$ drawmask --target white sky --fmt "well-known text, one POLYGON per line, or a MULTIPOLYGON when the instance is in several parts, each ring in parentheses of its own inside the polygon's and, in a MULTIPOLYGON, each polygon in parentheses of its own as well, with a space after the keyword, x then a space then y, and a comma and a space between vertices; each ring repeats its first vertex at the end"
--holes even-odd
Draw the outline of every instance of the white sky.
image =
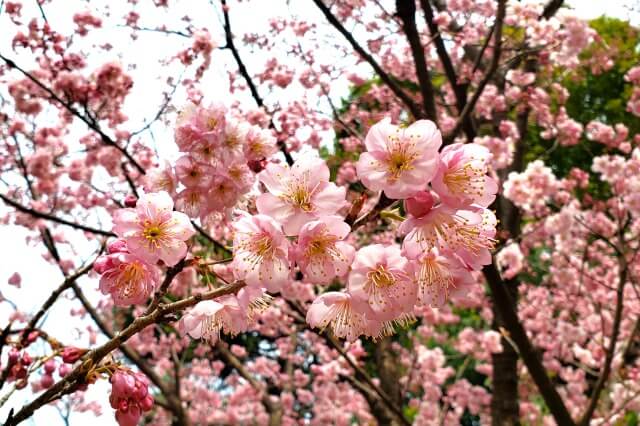
MULTIPOLYGON (((25 241, 26 231, 13 226, 0 226, 0 288, 5 297, 16 303, 27 312, 34 312, 54 288, 60 284, 62 278, 58 270, 41 258, 44 249, 27 245, 25 241), (21 272, 24 288, 20 290, 6 284, 8 278, 15 271, 21 272)), ((86 333, 82 333, 87 325, 87 321, 70 315, 71 308, 77 308, 78 304, 67 299, 59 301, 47 316, 45 325, 63 342, 87 345, 86 333)), ((138 100, 130 104, 127 112, 134 122, 144 123, 144 117, 151 117, 155 112, 154 108, 160 103, 160 94, 154 89, 158 84, 157 80, 139 77, 148 75, 146 66, 142 65, 136 70, 132 70, 135 82, 135 94, 130 97, 138 100)), ((174 52, 187 43, 186 39, 167 37, 156 34, 140 34, 142 44, 133 49, 123 51, 123 60, 155 67, 155 59, 159 48, 168 52, 174 52)), ((639 1, 615 0, 568 0, 569 4, 581 18, 592 18, 605 14, 638 22, 638 12, 630 13, 628 5, 638 6, 639 1)), ((282 0, 264 2, 250 2, 252 9, 231 14, 236 35, 266 26, 264 18, 276 14, 287 15, 289 11, 282 0)), ((231 63, 230 58, 222 59, 220 54, 214 52, 214 65, 206 74, 207 86, 212 93, 218 93, 223 98, 228 98, 224 65, 216 61, 231 63)), ((217 25, 218 21, 207 1, 169 2, 193 16, 202 16, 217 25)), ((55 29, 57 22, 69 22, 69 14, 84 8, 84 2, 77 0, 68 0, 69 8, 44 8, 55 29)), ((107 405, 102 416, 95 420, 91 414, 71 414, 71 425, 91 424, 95 426, 116 424, 107 405)), ((63 423, 54 408, 43 408, 27 424, 56 426, 63 423)), ((0 18, 0 52, 11 57, 15 56, 8 48, 14 31, 5 31, 4 28, 13 28, 4 14, 0 18)), ((115 46, 123 46, 129 43, 128 31, 120 28, 105 28, 99 31, 115 46)), ((10 407, 18 408, 31 399, 30 391, 26 390, 14 395, 6 405, 0 409, 0 421, 5 419, 10 407)), ((107 403, 108 383, 92 385, 88 400, 95 398, 103 403, 107 403)), ((95 280, 83 279, 80 284, 94 303, 99 299, 95 280)), ((0 328, 6 324, 11 310, 7 303, 0 303, 0 328)), ((303 16, 316 14, 314 7, 309 1, 310 7, 295 11, 303 16)), ((171 144, 161 143, 160 148, 164 156, 172 156, 171 144)), ((31 2, 24 0, 24 16, 32 16, 31 2)), ((167 66, 165 72, 166 76, 177 72, 176 66, 167 66)), ((20 63, 30 65, 28 54, 18 58, 20 63)), ((173 16, 183 16, 177 11, 170 9, 173 16)), ((251 59, 245 55, 245 59, 251 69, 251 59)), ((0 206, 0 212, 4 211, 5 206, 0 206)), ((176 105, 182 101, 176 98, 176 105)), ((167 22, 177 22, 176 18, 167 22)), ((0 398, 5 393, 0 390, 0 398)), ((151 14, 155 8, 149 8, 151 14)))

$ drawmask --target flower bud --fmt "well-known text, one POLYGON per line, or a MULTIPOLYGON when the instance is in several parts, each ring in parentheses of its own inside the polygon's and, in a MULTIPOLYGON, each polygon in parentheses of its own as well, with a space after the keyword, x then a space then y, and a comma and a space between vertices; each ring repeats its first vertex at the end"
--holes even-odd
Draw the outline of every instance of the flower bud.
POLYGON ((46 375, 43 375, 40 381, 40 384, 42 388, 47 389, 53 385, 54 383, 53 377, 49 374, 44 374, 46 375))
POLYGON ((26 366, 27 366, 31 364, 33 360, 31 356, 26 352, 24 352, 21 359, 21 363, 26 366))
POLYGON ((416 195, 405 200, 405 207, 408 213, 416 218, 420 218, 426 215, 433 208, 435 200, 433 196, 430 191, 419 191, 416 195))
POLYGON ((58 367, 58 373, 60 377, 64 377, 71 372, 71 368, 68 364, 64 363, 58 367))
POLYGON ((51 359, 44 364, 44 370, 46 374, 51 374, 55 371, 56 367, 56 365, 55 360, 51 359))
POLYGON ((83 349, 75 347, 65 347, 62 353, 63 362, 70 364, 75 363, 79 359, 86 353, 86 349, 83 349))
POLYGON ((137 203, 137 197, 134 195, 131 194, 127 196, 124 201, 124 205, 129 208, 135 208, 137 203))
POLYGON ((128 253, 128 250, 127 245, 125 240, 121 239, 117 239, 109 244, 107 248, 107 252, 110 254, 117 253, 128 253))

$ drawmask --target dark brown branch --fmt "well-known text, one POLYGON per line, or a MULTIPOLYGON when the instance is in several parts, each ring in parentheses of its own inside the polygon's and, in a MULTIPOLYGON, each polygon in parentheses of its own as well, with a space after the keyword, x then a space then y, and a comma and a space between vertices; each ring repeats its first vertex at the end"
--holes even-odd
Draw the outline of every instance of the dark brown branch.
POLYGON ((376 205, 370 210, 359 218, 357 219, 353 216, 347 217, 347 223, 352 226, 352 231, 362 226, 371 221, 375 220, 379 218, 381 213, 384 209, 393 205, 397 200, 390 199, 382 192, 376 205))
POLYGON ((0 193, 0 198, 7 204, 17 209, 17 210, 37 218, 47 220, 77 229, 94 234, 110 237, 115 237, 116 235, 112 232, 90 227, 85 225, 70 221, 45 213, 29 208, 18 203, 4 195, 0 193))
POLYGON ((484 267, 483 271, 490 288, 495 307, 501 317, 502 322, 510 337, 517 347, 521 357, 554 419, 560 425, 575 425, 561 397, 555 388, 548 375, 524 329, 513 307, 514 303, 506 289, 506 285, 502 279, 495 264, 491 264, 484 267))
POLYGON ((52 90, 31 74, 19 66, 12 60, 0 54, 0 58, 6 63, 9 68, 16 69, 50 96, 50 98, 61 105, 71 113, 82 121, 91 129, 97 133, 100 137, 102 142, 106 145, 114 147, 127 158, 141 174, 145 174, 145 171, 139 163, 122 147, 102 131, 97 123, 91 118, 86 116, 76 109, 71 103, 67 102, 61 98, 52 90))
POLYGON ((423 106, 425 117, 437 123, 437 116, 433 85, 429 73, 423 46, 416 25, 416 7, 415 0, 396 0, 396 5, 397 13, 402 22, 402 27, 410 46, 423 101, 423 106))
POLYGON ((330 24, 340 32, 358 54, 371 66, 381 79, 390 89, 407 107, 415 118, 420 118, 423 114, 420 107, 416 103, 397 83, 378 63, 373 56, 366 51, 355 39, 352 34, 348 31, 324 3, 323 0, 312 0, 321 11, 330 24))
MULTIPOLYGON (((257 87, 247 69, 234 42, 230 19, 226 0, 221 0, 224 20, 224 27, 226 43, 226 47, 230 49, 238 67, 239 72, 244 79, 250 91, 253 98, 258 106, 266 111, 266 107, 263 99, 260 95, 257 87)), ((278 138, 278 146, 288 164, 291 165, 294 163, 293 159, 286 146, 285 141, 278 138)), ((275 125, 271 117, 269 127, 276 130, 275 125)))
POLYGON ((540 20, 543 19, 550 19, 560 8, 563 4, 565 0, 550 0, 545 6, 543 10, 543 12, 539 18, 540 20))
MULTIPOLYGON (((141 372, 145 374, 156 387, 160 390, 166 401, 166 408, 174 414, 179 421, 181 425, 188 425, 188 418, 185 413, 180 400, 179 391, 172 392, 167 385, 156 373, 146 360, 140 356, 137 352, 126 344, 122 344, 119 349, 141 372)), ((114 334, 105 323, 88 300, 77 283, 73 282, 71 287, 75 295, 80 301, 85 310, 96 324, 102 333, 110 339, 114 339, 114 334)))
POLYGON ((218 241, 216 240, 207 233, 203 228, 193 221, 191 222, 194 227, 206 240, 213 244, 216 248, 220 250, 225 254, 231 254, 231 252, 228 248, 218 241))
MULTIPOLYGON (((453 91, 456 101, 456 106, 460 114, 467 102, 467 84, 459 84, 457 75, 449 54, 444 43, 440 30, 435 20, 433 10, 428 0, 420 0, 421 6, 425 14, 425 19, 435 46, 436 52, 441 63, 448 81, 453 91)), ((476 132, 473 124, 472 117, 468 116, 463 123, 463 129, 469 140, 472 140, 475 136, 476 132)))
POLYGON ((493 36, 494 42, 492 59, 489 67, 472 96, 463 109, 453 129, 445 138, 444 144, 451 143, 455 138, 462 127, 463 123, 467 120, 475 108, 476 104, 488 83, 493 77, 498 68, 499 63, 502 51, 502 28, 506 10, 506 0, 499 0, 497 12, 494 25, 493 36))

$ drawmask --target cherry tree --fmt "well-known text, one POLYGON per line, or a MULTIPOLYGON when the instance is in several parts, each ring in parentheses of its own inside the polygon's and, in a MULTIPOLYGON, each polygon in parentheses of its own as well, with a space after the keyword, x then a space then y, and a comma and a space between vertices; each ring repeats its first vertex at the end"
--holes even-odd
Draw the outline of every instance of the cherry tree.
MULTIPOLYGON (((0 303, 11 311, 0 333, 0 408, 7 410, 5 424, 17 425, 45 406, 96 413, 109 405, 118 424, 478 424, 612 424, 634 420, 638 409, 638 291, 640 214, 640 70, 637 65, 638 32, 627 24, 578 20, 559 0, 538 4, 503 0, 273 1, 273 10, 256 0, 181 2, 64 2, 57 0, 0 2, 2 24, 9 36, 0 47, 0 135, 2 140, 0 182, 4 223, 28 229, 28 241, 60 272, 61 280, 32 313, 4 295, 0 303), (42 322, 53 307, 64 304, 89 327, 74 341, 62 341, 59 328, 42 322), (110 384, 99 404, 86 395, 99 382, 110 384)), ((16 269, 6 284, 31 295, 39 287, 16 269)))

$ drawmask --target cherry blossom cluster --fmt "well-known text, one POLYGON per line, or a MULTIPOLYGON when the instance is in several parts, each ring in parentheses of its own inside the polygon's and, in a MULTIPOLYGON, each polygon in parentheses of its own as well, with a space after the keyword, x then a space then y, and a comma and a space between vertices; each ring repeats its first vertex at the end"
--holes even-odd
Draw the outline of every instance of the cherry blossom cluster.
POLYGON ((114 304, 122 306, 143 303, 153 292, 158 284, 160 272, 156 264, 161 261, 168 266, 174 266, 187 255, 186 241, 196 233, 187 216, 183 213, 173 211, 173 199, 165 192, 144 194, 137 202, 135 208, 127 208, 116 211, 114 215, 114 231, 120 238, 108 245, 107 254, 100 257, 94 264, 94 268, 100 275, 100 289, 103 294, 111 294, 114 304))
MULTIPOLYGON (((257 176, 263 190, 255 199, 255 214, 237 209, 230 227, 234 230, 231 269, 233 278, 247 284, 238 294, 200 303, 182 318, 180 328, 195 338, 218 339, 220 333, 233 335, 247 330, 256 314, 265 309, 272 295, 279 293, 296 278, 314 285, 327 286, 336 280, 348 283, 344 292, 329 291, 318 297, 310 307, 307 318, 310 325, 321 328, 330 327, 337 336, 353 340, 362 334, 376 338, 393 333, 394 325, 412 322, 415 305, 441 305, 451 295, 463 295, 474 281, 471 272, 490 262, 496 219, 488 207, 496 196, 497 184, 487 173, 492 158, 487 148, 474 144, 453 144, 438 152, 443 142, 440 133, 432 122, 423 119, 405 128, 394 125, 387 118, 372 127, 364 141, 368 151, 361 155, 356 167, 357 175, 367 188, 393 200, 403 200, 407 216, 398 229, 405 236, 402 247, 392 244, 372 244, 356 250, 350 241, 351 225, 345 221, 346 189, 330 181, 330 171, 324 160, 313 156, 302 156, 290 167, 274 162, 267 163, 257 176)), ((247 162, 264 161, 274 149, 268 138, 251 137, 251 130, 243 131, 227 122, 224 109, 192 107, 179 118, 176 134, 177 144, 188 153, 176 162, 177 180, 185 186, 176 196, 178 208, 200 218, 215 210, 228 209, 236 205, 240 193, 247 191, 250 183, 247 162)), ((101 258, 96 269, 102 274, 101 290, 113 295, 115 304, 140 303, 151 294, 157 282, 155 264, 159 259, 171 267, 187 254, 184 242, 194 232, 182 213, 171 212, 172 204, 167 192, 146 194, 138 201, 135 209, 123 209, 114 214, 114 231, 121 239, 109 246, 107 255, 101 258)), ((156 188, 175 189, 175 183, 166 172, 163 180, 157 176, 151 179, 156 188)))
POLYGON ((238 202, 252 187, 255 181, 255 171, 259 171, 263 166, 265 161, 277 150, 275 139, 269 131, 232 116, 223 105, 216 104, 207 108, 190 104, 179 115, 175 132, 175 140, 178 147, 183 154, 175 163, 175 167, 167 166, 153 171, 148 175, 146 188, 150 191, 166 191, 175 198, 176 208, 193 218, 204 218, 215 213, 223 213, 234 207, 238 202))

